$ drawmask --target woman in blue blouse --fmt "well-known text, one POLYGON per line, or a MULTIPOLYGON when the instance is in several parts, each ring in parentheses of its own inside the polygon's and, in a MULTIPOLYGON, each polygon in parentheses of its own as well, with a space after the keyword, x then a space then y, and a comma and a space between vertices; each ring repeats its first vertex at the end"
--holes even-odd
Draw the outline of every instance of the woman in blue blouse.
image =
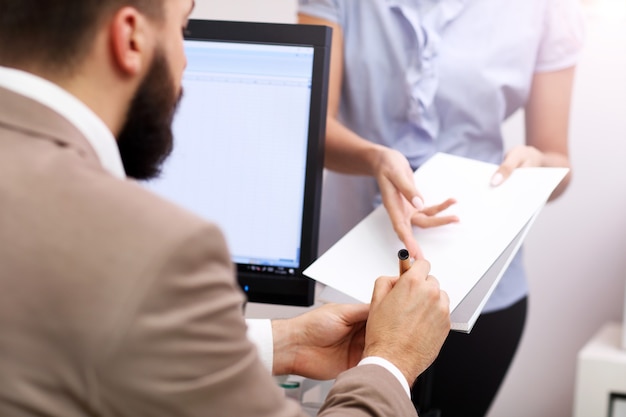
MULTIPOLYGON (((452 216, 433 216, 448 207, 450 200, 424 213, 424 203, 414 184, 412 172, 436 152, 444 152, 501 165, 492 177, 492 186, 500 185, 517 166, 571 167, 568 154, 569 113, 575 65, 582 46, 582 18, 575 0, 299 0, 299 22, 332 26, 333 40, 325 164, 330 171, 325 180, 320 241, 322 251, 348 231, 361 217, 383 202, 397 233, 414 258, 423 256, 411 230, 412 224, 427 228, 456 221, 452 216), (501 130, 502 123, 520 108, 525 112, 526 144, 505 150, 501 130)), ((485 416, 511 363, 524 327, 528 289, 520 250, 505 273, 470 334, 451 333, 430 372, 432 393, 423 393, 421 380, 414 386, 413 397, 422 412, 438 408, 443 416, 485 416)), ((568 175, 550 198, 559 196, 569 184, 568 175)))

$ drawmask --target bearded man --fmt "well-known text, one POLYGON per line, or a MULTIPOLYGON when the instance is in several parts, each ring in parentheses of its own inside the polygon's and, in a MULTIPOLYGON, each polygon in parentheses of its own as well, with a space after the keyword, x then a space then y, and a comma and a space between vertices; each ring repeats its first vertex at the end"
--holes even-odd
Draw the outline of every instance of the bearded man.
POLYGON ((182 35, 193 7, 193 0, 0 0, 0 417, 76 417, 305 416, 298 404, 285 398, 270 373, 299 375, 336 381, 321 413, 328 416, 414 415, 408 384, 433 361, 449 329, 448 299, 429 272, 428 262, 419 260, 403 277, 379 278, 371 305, 328 305, 292 319, 268 322, 269 350, 274 356, 269 371, 262 363, 254 344, 249 340, 241 307, 245 297, 238 286, 224 239, 217 227, 150 192, 133 180, 153 177, 172 147, 171 121, 181 94, 181 79, 186 64, 182 35))

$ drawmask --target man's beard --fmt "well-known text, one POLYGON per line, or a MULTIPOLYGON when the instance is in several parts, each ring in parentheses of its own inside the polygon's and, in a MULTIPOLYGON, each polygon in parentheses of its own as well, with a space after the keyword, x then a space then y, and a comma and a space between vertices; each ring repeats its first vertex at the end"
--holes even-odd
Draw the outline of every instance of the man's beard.
POLYGON ((127 119, 118 137, 118 146, 125 171, 127 176, 140 180, 144 180, 157 177, 160 173, 162 164, 172 151, 173 144, 172 121, 178 104, 182 96, 182 91, 177 92, 172 75, 163 52, 157 51, 148 73, 138 89, 127 113, 127 119))

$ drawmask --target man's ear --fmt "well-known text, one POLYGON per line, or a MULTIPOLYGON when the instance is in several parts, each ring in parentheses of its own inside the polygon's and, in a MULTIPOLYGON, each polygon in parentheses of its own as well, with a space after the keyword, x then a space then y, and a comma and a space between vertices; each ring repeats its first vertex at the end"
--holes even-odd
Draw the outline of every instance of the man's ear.
POLYGON ((152 49, 152 43, 149 34, 150 29, 148 20, 136 9, 132 7, 124 7, 117 11, 110 23, 110 36, 112 60, 122 74, 133 76, 139 74, 151 59, 152 49))

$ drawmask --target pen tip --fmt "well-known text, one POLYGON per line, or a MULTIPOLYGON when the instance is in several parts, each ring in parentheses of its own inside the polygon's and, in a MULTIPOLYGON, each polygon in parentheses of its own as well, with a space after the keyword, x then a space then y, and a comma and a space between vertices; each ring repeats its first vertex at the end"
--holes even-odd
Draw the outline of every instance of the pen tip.
POLYGON ((407 249, 400 249, 398 252, 398 258, 401 260, 405 260, 409 259, 409 253, 407 249))

